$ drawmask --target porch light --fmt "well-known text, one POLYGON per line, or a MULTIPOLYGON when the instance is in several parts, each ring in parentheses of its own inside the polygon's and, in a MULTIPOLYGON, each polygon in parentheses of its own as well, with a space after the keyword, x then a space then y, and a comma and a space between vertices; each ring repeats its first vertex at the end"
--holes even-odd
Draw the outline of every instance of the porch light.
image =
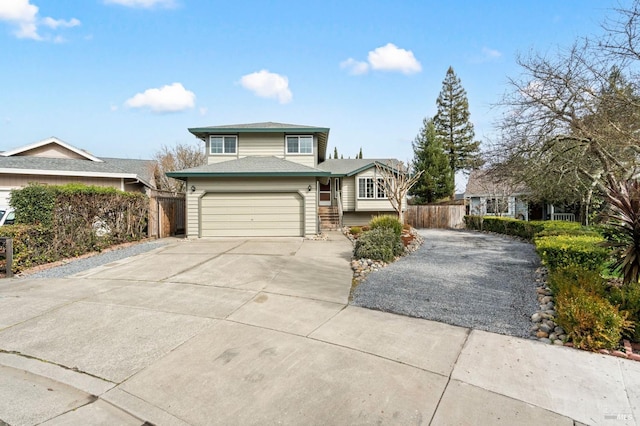
POLYGON ((311 191, 312 188, 311 185, 308 185, 308 189, 307 187, 308 191, 311 191))
POLYGON ((196 188, 195 185, 193 185, 190 187, 191 191, 191 192, 195 192, 196 188))

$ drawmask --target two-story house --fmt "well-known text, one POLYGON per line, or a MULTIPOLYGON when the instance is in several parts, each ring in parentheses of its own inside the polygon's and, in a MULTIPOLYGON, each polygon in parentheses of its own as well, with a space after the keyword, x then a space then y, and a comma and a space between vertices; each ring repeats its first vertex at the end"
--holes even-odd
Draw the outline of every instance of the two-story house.
POLYGON ((393 164, 398 160, 372 159, 326 159, 329 128, 268 122, 194 128, 187 129, 204 143, 208 158, 208 165, 167 173, 169 177, 186 181, 187 237, 250 236, 311 236, 319 233, 322 229, 344 225, 366 224, 374 215, 394 213, 388 198, 376 183, 376 163, 393 164))

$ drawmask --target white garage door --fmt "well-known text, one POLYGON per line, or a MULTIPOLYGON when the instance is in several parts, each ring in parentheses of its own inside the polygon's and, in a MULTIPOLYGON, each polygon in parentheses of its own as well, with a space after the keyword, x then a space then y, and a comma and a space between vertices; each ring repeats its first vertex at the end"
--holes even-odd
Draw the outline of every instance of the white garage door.
POLYGON ((231 236, 303 236, 303 205, 300 195, 295 193, 208 193, 201 200, 201 237, 231 236))
POLYGON ((10 194, 10 190, 0 190, 0 207, 8 207, 9 205, 10 194))

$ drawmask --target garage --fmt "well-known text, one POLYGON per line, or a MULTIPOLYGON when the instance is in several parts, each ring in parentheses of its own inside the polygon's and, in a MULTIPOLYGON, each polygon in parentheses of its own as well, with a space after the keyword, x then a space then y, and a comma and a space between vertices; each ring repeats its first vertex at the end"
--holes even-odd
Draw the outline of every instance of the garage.
POLYGON ((304 216, 303 201, 299 193, 290 193, 207 193, 202 196, 200 203, 200 215, 201 237, 211 237, 238 236, 243 237, 266 236, 304 236, 304 216))

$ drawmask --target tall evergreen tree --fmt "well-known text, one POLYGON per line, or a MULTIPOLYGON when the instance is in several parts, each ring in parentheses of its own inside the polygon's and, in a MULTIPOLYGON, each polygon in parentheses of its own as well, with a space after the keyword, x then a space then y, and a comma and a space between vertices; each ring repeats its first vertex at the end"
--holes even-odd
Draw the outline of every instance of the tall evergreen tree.
POLYGON ((448 156, 442 145, 442 139, 437 137, 436 129, 434 123, 434 119, 423 119, 423 126, 413 142, 414 158, 412 164, 414 172, 424 171, 419 179, 411 189, 410 194, 416 197, 417 204, 431 203, 443 198, 448 197, 453 193, 455 187, 448 156))
POLYGON ((358 154, 356 157, 358 160, 358 158, 361 159, 363 158, 363 154, 361 146, 358 154))
POLYGON ((469 170, 479 167, 482 163, 480 156, 480 141, 474 141, 475 134, 473 125, 470 121, 469 105, 466 92, 451 65, 446 74, 441 91, 437 99, 437 112, 433 120, 437 136, 441 141, 449 159, 449 163, 452 174, 461 170, 469 170))
POLYGON ((333 157, 334 159, 338 159, 338 152, 337 147, 334 147, 334 152, 333 157))

